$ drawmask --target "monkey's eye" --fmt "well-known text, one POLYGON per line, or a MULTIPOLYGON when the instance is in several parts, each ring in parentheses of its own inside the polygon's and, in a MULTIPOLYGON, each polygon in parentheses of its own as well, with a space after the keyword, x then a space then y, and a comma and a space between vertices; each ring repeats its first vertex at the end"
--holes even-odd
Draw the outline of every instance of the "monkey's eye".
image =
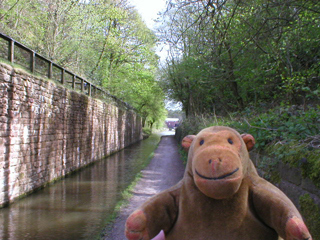
POLYGON ((228 142, 229 144, 233 144, 233 142, 231 138, 228 138, 228 142))
POLYGON ((204 140, 201 140, 200 143, 200 145, 203 145, 204 144, 204 140))

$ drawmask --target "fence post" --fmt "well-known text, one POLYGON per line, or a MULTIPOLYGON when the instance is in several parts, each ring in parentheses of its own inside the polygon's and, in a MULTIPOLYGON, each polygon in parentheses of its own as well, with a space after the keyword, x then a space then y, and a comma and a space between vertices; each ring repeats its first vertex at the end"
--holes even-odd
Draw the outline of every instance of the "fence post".
POLYGON ((36 52, 32 51, 30 53, 30 69, 33 74, 35 70, 35 53, 36 52))
POLYGON ((84 81, 82 77, 81 79, 81 92, 85 91, 84 90, 84 81))
POLYGON ((75 89, 76 81, 76 75, 73 75, 72 84, 72 89, 75 89))
POLYGON ((91 98, 92 92, 92 88, 91 83, 88 83, 88 94, 91 98))
POLYGON ((63 68, 61 72, 61 84, 64 85, 65 81, 65 69, 63 68))
POLYGON ((10 39, 9 43, 8 54, 8 60, 12 63, 14 63, 14 40, 10 39))
POLYGON ((48 78, 51 79, 52 77, 52 71, 53 65, 51 61, 47 62, 49 63, 48 74, 48 78))

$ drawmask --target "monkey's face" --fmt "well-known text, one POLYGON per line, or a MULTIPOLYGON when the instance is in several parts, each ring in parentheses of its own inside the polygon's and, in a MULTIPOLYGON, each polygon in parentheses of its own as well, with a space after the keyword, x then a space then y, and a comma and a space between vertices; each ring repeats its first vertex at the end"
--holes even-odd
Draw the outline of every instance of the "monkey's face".
POLYGON ((196 185, 202 193, 209 197, 216 199, 220 199, 229 198, 237 192, 241 184, 243 177, 243 163, 240 156, 241 146, 244 144, 240 136, 236 135, 234 132, 227 130, 217 131, 219 132, 203 131, 200 132, 193 141, 193 147, 192 170, 194 181, 196 185))

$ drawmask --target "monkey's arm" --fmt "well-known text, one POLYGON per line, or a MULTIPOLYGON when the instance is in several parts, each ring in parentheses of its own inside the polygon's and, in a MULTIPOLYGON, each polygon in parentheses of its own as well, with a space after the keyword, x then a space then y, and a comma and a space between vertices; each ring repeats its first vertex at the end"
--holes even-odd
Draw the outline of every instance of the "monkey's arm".
POLYGON ((303 221, 301 216, 299 212, 289 198, 279 189, 270 183, 265 180, 261 178, 257 177, 258 178, 254 181, 251 189, 252 193, 252 199, 255 211, 258 215, 267 225, 276 230, 280 237, 286 240, 313 240, 306 226, 303 221))
POLYGON ((180 182, 178 184, 169 189, 162 192, 153 197, 147 201, 140 207, 131 214, 128 218, 126 222, 126 237, 131 240, 135 239, 144 240, 152 239, 154 237, 162 230, 166 233, 168 233, 174 224, 176 220, 178 213, 178 207, 180 191, 180 182))

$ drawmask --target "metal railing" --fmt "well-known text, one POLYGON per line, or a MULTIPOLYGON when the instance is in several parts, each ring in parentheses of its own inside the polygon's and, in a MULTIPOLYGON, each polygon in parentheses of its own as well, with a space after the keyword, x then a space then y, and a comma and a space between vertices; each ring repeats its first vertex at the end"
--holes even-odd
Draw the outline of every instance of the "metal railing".
POLYGON ((121 100, 104 90, 85 79, 77 75, 42 56, 34 51, 4 34, 0 32, 0 37, 7 42, 7 52, 3 43, 3 41, 0 45, 1 49, 0 53, 0 57, 6 59, 12 63, 18 64, 26 68, 33 73, 38 73, 51 79, 57 81, 66 86, 71 84, 71 88, 74 90, 79 90, 83 93, 91 97, 95 97, 100 98, 114 102, 117 106, 121 106, 130 109, 134 109, 127 103, 121 100))

